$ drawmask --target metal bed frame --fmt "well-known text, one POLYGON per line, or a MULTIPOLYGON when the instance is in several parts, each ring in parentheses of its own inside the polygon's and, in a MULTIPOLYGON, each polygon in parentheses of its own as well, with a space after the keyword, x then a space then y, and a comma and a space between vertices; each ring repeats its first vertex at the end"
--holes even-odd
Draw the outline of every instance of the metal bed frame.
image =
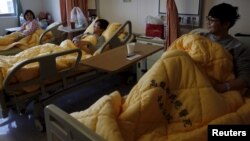
POLYGON ((50 24, 42 34, 40 35, 38 43, 40 45, 46 43, 53 43, 59 45, 62 41, 66 39, 67 35, 66 33, 59 30, 58 29, 59 26, 62 26, 62 23, 60 22, 55 22, 51 24, 50 24), (47 32, 52 32, 53 36, 53 38, 45 42, 44 43, 43 39, 47 32))
MULTIPOLYGON (((58 45, 65 39, 66 39, 67 34, 63 32, 58 30, 58 27, 62 25, 62 23, 60 22, 55 22, 53 23, 46 28, 46 30, 44 30, 44 32, 40 35, 39 39, 38 44, 39 45, 46 43, 53 43, 58 45), (47 33, 49 32, 52 32, 53 36, 53 38, 48 40, 47 42, 43 41, 44 38, 46 34, 47 33)), ((7 50, 0 51, 0 55, 14 55, 24 50, 16 47, 13 48, 11 48, 7 50)))
POLYGON ((51 104, 51 105, 46 106, 45 111, 46 129, 47 133, 47 137, 48 141, 104 141, 104 139, 95 133, 83 124, 82 124, 71 116, 63 111, 59 108, 54 105, 51 104), (69 122, 65 122, 65 120, 67 121, 69 122))
MULTIPOLYGON (((86 66, 80 65, 80 60, 82 53, 80 49, 75 49, 66 51, 47 55, 37 57, 21 62, 14 67, 7 75, 4 79, 2 92, 0 90, 0 117, 8 117, 9 109, 15 109, 18 113, 22 113, 25 109, 27 107, 27 103, 34 102, 34 118, 36 127, 41 131, 45 130, 44 129, 44 113, 43 109, 46 105, 50 104, 52 100, 66 94, 72 93, 72 91, 78 90, 87 85, 97 81, 104 78, 108 76, 107 73, 97 70, 95 70, 86 66), (12 79, 18 71, 27 65, 32 63, 39 63, 39 76, 30 80, 25 81, 14 84, 10 83, 12 79), (77 54, 77 58, 74 62, 72 67, 68 68, 58 71, 56 67, 56 57, 75 53, 77 54), (26 92, 20 95, 20 90, 31 85, 38 85, 39 89, 35 91, 31 92, 26 92), (88 71, 83 71, 83 68, 88 68, 88 71), (49 80, 53 80, 53 82, 48 83, 49 80)), ((129 30, 127 35, 124 40, 120 42, 117 46, 123 45, 133 40, 132 29, 131 21, 127 21, 114 33, 110 40, 109 40, 97 51, 103 52, 107 45, 111 44, 112 38, 118 35, 124 28, 128 26, 129 30)))
MULTIPOLYGON (((76 119, 71 116, 67 113, 63 111, 63 110, 52 104, 46 106, 44 112, 45 112, 45 116, 47 135, 47 140, 50 141, 79 141, 83 140, 90 141, 104 141, 104 139, 81 123, 76 119)), ((247 40, 250 36, 249 34, 241 34, 237 33, 239 34, 235 34, 236 38, 237 38, 248 46, 250 45, 248 40, 247 40)))

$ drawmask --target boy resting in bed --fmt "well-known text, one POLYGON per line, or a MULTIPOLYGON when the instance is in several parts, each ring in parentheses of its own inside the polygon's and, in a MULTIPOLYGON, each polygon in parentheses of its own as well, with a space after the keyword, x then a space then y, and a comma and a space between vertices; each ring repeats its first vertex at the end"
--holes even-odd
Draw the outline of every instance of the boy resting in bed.
MULTIPOLYGON (((102 34, 106 29, 108 27, 109 23, 107 20, 103 19, 100 19, 96 20, 96 21, 94 25, 94 30, 93 35, 96 37, 97 41, 96 45, 94 45, 90 42, 89 41, 85 41, 81 40, 82 36, 83 36, 85 35, 81 35, 73 38, 73 41, 75 45, 83 50, 88 53, 93 54, 104 42, 105 44, 105 39, 103 35, 102 37, 102 34)), ((86 35, 91 35, 91 33, 87 33, 86 35)))

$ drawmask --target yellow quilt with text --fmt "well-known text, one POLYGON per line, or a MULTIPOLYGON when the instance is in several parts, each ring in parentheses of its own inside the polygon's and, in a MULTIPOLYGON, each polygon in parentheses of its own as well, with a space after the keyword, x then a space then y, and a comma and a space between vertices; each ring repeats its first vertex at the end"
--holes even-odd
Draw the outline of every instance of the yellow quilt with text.
MULTIPOLYGON (((21 39, 17 41, 15 40, 22 34, 19 32, 14 32, 8 35, 2 36, 0 38, 0 51, 3 50, 7 50, 11 48, 17 47, 23 49, 23 50, 34 46, 38 45, 40 35, 45 31, 41 29, 37 29, 34 33, 21 39)), ((43 39, 45 41, 46 41, 52 38, 53 36, 54 35, 50 32, 48 32, 43 39)))
POLYGON ((198 35, 186 34, 175 41, 171 46, 152 67, 139 81, 132 89, 126 97, 122 97, 120 93, 116 91, 99 99, 99 100, 86 110, 72 113, 71 115, 108 141, 150 141, 154 140, 161 141, 207 141, 207 125, 212 124, 250 124, 250 106, 249 99, 242 97, 239 91, 230 91, 223 93, 219 93, 214 89, 212 85, 219 82, 223 82, 234 78, 233 69, 232 58, 229 53, 218 44, 211 41, 204 37, 198 35))

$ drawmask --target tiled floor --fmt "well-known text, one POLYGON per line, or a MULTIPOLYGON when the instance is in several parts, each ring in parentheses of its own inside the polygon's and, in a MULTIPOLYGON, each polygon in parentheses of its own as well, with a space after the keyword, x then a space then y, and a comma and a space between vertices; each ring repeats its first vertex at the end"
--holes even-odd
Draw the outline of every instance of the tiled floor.
MULTIPOLYGON (((53 103, 64 110, 69 113, 75 111, 82 110, 80 109, 85 109, 88 107, 104 94, 108 94, 113 91, 115 90, 119 90, 122 94, 127 94, 133 85, 133 84, 129 85, 125 84, 121 79, 120 77, 118 78, 112 78, 112 81, 109 81, 109 83, 103 81, 98 83, 93 87, 91 87, 83 88, 81 91, 64 96, 54 101, 53 103)), ((46 136, 46 132, 39 132, 35 126, 34 121, 32 117, 32 108, 28 108, 25 114, 21 115, 19 115, 12 111, 10 111, 9 117, 5 119, 0 119, 0 141, 45 141, 47 140, 46 136)), ((32 103, 31 105, 28 107, 32 107, 32 103)))

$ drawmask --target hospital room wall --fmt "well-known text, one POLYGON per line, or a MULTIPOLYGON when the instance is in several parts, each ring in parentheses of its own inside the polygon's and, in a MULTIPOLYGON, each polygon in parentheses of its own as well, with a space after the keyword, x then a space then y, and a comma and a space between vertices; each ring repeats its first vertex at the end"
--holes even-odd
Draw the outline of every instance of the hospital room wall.
POLYGON ((153 16, 157 16, 158 14, 158 0, 126 0, 129 2, 124 2, 125 0, 98 0, 99 6, 99 13, 101 18, 105 18, 112 22, 118 22, 122 23, 126 21, 126 20, 130 20, 132 22, 133 28, 133 32, 138 33, 144 33, 146 24, 146 18, 148 15, 153 16))
MULTIPOLYGON (((145 20, 148 15, 155 16, 159 15, 158 14, 158 7, 159 1, 157 0, 99 0, 100 16, 106 18, 111 21, 123 22, 127 20, 131 20, 133 25, 133 32, 138 33, 145 33, 145 29, 146 25, 145 20), (130 1, 128 2, 123 2, 125 1, 130 1)), ((222 0, 203 0, 202 21, 202 27, 206 28, 206 20, 205 18, 207 14, 211 7, 217 4, 224 2, 229 3, 231 4, 239 7, 239 12, 241 16, 241 18, 236 24, 230 31, 230 33, 234 34, 239 32, 246 33, 250 34, 250 29, 247 25, 250 21, 249 15, 250 11, 249 7, 250 3, 250 1, 248 0, 226 0, 228 1, 222 0)))
MULTIPOLYGON (((100 17, 106 18, 111 21, 123 22, 127 20, 131 20, 133 24, 133 32, 138 33, 144 33, 146 24, 145 23, 145 18, 149 15, 154 16, 158 16, 158 4, 159 4, 158 0, 126 0, 131 2, 123 2, 124 0, 98 0, 100 5, 100 17)), ((249 6, 250 2, 249 0, 203 0, 202 21, 202 27, 206 27, 206 22, 205 18, 210 8, 214 5, 219 3, 224 2, 230 3, 239 7, 239 11, 241 18, 236 24, 230 31, 233 35, 238 32, 246 33, 250 34, 250 29, 247 24, 250 22, 249 14, 250 12, 249 6)), ((51 13, 55 21, 61 21, 59 4, 59 0, 21 0, 24 10, 29 8, 33 10, 37 15, 41 11, 47 11, 51 13)), ((5 32, 5 28, 17 26, 17 17, 10 17, 6 18, 0 18, 0 35, 3 35, 5 32)))
MULTIPOLYGON (((43 7, 44 2, 40 0, 21 0, 23 8, 23 10, 30 9, 36 14, 38 14, 41 10, 42 12, 44 5, 43 7)), ((0 36, 5 34, 6 33, 5 28, 15 27, 18 26, 18 20, 16 16, 10 16, 12 17, 8 17, 0 18, 0 36)))
POLYGON ((210 8, 217 4, 224 3, 222 2, 233 4, 231 5, 238 6, 239 10, 240 17, 239 21, 236 22, 235 26, 230 29, 230 32, 233 36, 236 33, 242 32, 240 33, 250 34, 250 30, 249 26, 250 20, 249 16, 250 10, 249 6, 250 4, 250 0, 216 0, 204 0, 203 17, 203 27, 206 27, 206 21, 205 16, 206 18, 208 11, 209 13, 210 8))
MULTIPOLYGON (((40 12, 43 11, 49 12, 53 18, 54 21, 58 21, 59 22, 61 21, 60 10, 60 0, 21 0, 22 5, 24 10, 29 9, 33 10, 34 11, 36 15, 40 12)), ((14 17, 0 18, 0 36, 5 34, 6 33, 5 28, 15 27, 18 26, 18 20, 16 16, 12 16, 14 17)), ((93 0, 89 0, 92 1, 88 3, 88 7, 94 9, 95 7, 93 0)))
POLYGON ((43 0, 44 2, 43 7, 44 5, 44 11, 49 12, 53 18, 54 21, 58 21, 59 23, 61 21, 60 10, 60 0, 43 0))
MULTIPOLYGON (((60 8, 60 0, 43 0, 44 2, 43 7, 44 5, 44 10, 50 13, 51 13, 52 16, 54 21, 59 21, 57 22, 61 21, 60 8)), ((88 8, 91 9, 95 9, 95 4, 94 0, 89 0, 88 4, 88 8)))

